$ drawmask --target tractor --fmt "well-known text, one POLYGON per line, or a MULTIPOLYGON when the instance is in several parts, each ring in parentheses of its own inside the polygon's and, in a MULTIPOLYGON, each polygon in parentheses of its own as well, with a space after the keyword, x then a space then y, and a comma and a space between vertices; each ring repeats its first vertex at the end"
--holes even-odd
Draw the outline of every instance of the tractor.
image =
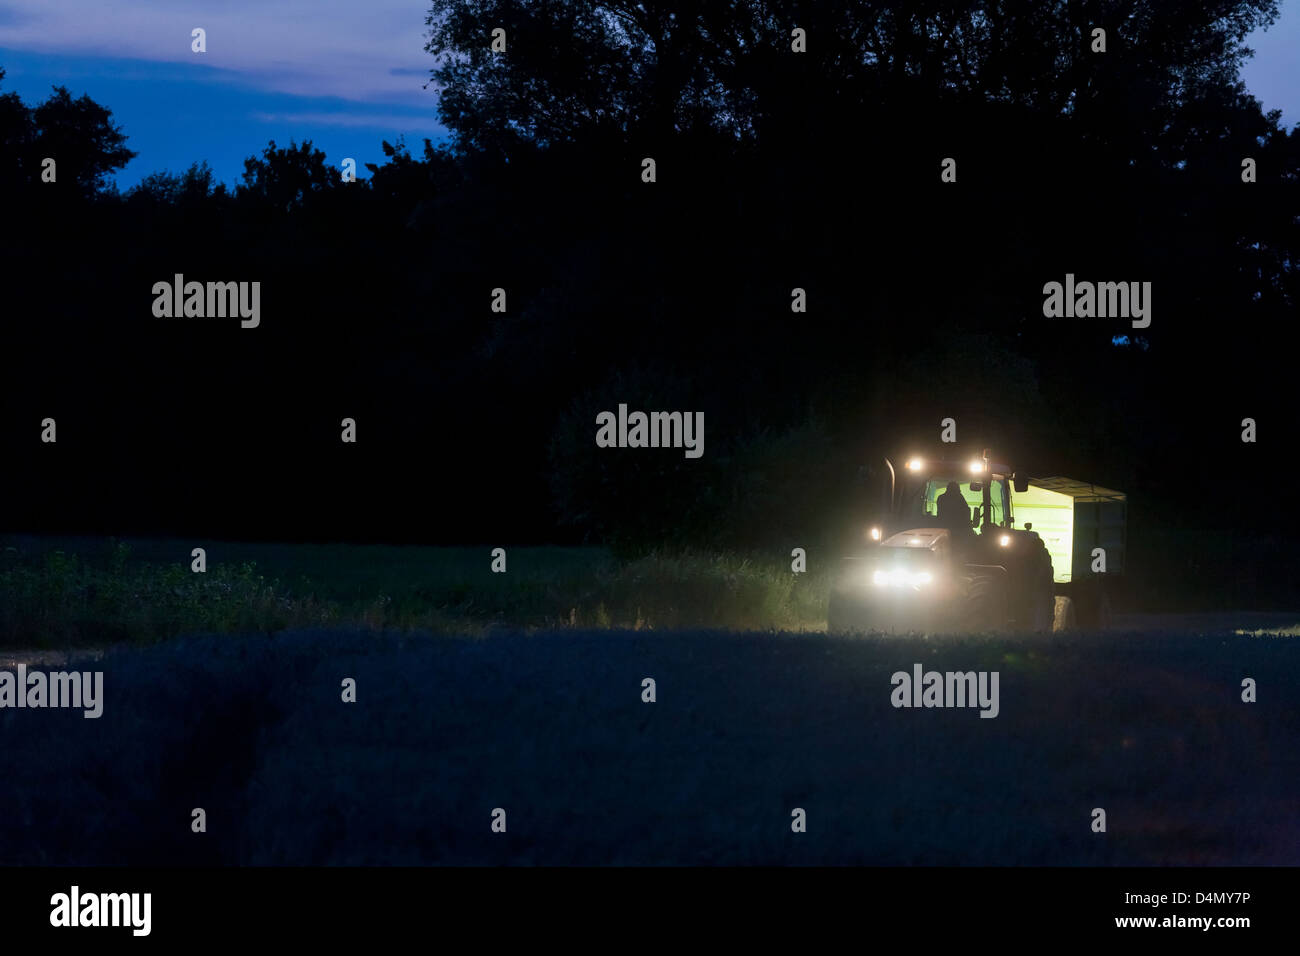
POLYGON ((1104 626, 1108 606, 1089 546, 1116 532, 1114 505, 1118 504, 1118 543, 1110 544, 1112 567, 1101 571, 1121 570, 1123 557, 1123 494, 1066 479, 1030 479, 991 459, 987 450, 970 460, 909 458, 900 470, 887 458, 881 467, 863 470, 876 486, 879 506, 852 555, 844 559, 832 586, 828 610, 828 631, 1053 631, 1080 625, 1104 626), (1012 516, 1015 502, 1050 526, 1046 542, 1031 520, 1018 529, 1012 516), (1075 512, 1106 516, 1087 525, 1075 520, 1075 512))

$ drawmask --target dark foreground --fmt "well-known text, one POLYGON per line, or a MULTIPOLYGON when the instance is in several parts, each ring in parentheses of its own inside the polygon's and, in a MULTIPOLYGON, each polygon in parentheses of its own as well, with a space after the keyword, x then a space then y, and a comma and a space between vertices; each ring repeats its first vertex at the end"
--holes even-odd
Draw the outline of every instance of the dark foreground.
POLYGON ((82 666, 104 672, 104 713, 98 720, 67 710, 0 709, 0 864, 928 864, 1139 865, 1300 863, 1300 754, 1300 645, 1295 638, 1114 633, 1038 639, 879 639, 727 632, 560 632, 464 639, 303 631, 268 637, 184 639, 154 648, 113 651, 82 666), (999 672, 999 715, 984 720, 977 709, 895 709, 890 676, 918 663, 927 670, 999 672), (1258 681, 1258 703, 1240 699, 1246 676, 1258 681), (207 833, 191 832, 191 811, 206 810, 207 833), (343 679, 356 679, 357 702, 341 702, 343 679), (1106 810, 1106 833, 1092 832, 1093 808, 1106 810), (794 809, 806 811, 807 832, 791 832, 794 809), (646 677, 656 681, 656 703, 641 701, 646 677), (506 833, 492 832, 495 808, 506 813, 506 833))

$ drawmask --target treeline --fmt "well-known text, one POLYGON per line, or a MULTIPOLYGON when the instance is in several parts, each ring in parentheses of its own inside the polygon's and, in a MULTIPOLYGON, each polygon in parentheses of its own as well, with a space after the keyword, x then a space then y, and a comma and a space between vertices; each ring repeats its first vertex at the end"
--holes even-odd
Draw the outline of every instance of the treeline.
MULTIPOLYGON (((876 454, 935 446, 941 418, 956 418, 962 452, 988 446, 1032 472, 1085 478, 1130 492, 1135 558, 1145 529, 1194 528, 1206 540, 1233 540, 1265 518, 1273 534, 1293 534, 1300 519, 1273 505, 1264 483, 1295 440, 1292 392, 1300 141, 1241 86, 1242 37, 1277 13, 1274 3, 1139 4, 1142 15, 1109 25, 1106 53, 1092 53, 1091 23, 1108 15, 1060 3, 938 5, 924 17, 901 4, 736 5, 702 14, 687 4, 437 2, 429 14, 441 121, 453 134, 446 146, 384 144, 385 159, 349 183, 311 143, 271 144, 247 160, 240 184, 219 184, 202 161, 116 192, 108 177, 131 157, 107 109, 59 91, 43 106, 0 97, 5 197, 5 428, 11 529, 471 543, 594 540, 638 550, 669 544, 739 547, 835 543, 855 505, 855 466, 876 454), (596 447, 596 415, 622 403, 636 410, 704 411, 706 453, 596 447), (153 317, 151 287, 178 274, 197 281, 260 281, 262 323, 153 317), (1070 274, 1087 281, 1152 282, 1152 320, 1044 318, 1044 285, 1070 274), (57 419, 58 444, 40 444, 40 421, 57 419), (490 51, 492 27, 505 23, 507 52, 490 51), (340 441, 342 418, 356 419, 357 443, 340 441), (807 32, 806 53, 791 50, 794 21, 807 32), (57 159, 57 182, 41 182, 44 156, 57 159), (1258 421, 1258 443, 1241 442, 1245 417, 1258 421)), ((1282 581, 1277 555, 1248 564, 1259 581, 1282 581)), ((1204 545, 1198 567, 1227 560, 1204 545)))

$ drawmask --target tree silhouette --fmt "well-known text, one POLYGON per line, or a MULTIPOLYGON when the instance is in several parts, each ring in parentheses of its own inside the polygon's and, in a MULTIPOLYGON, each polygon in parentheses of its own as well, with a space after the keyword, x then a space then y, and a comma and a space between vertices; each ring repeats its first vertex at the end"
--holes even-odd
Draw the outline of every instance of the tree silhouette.
POLYGON ((792 132, 831 141, 846 126, 909 124, 945 104, 963 109, 992 104, 1010 105, 1038 118, 1069 118, 1076 137, 1105 147, 1117 163, 1175 164, 1198 139, 1214 133, 1196 123, 1196 105, 1207 101, 1236 110, 1235 124, 1259 119, 1239 79, 1247 34, 1277 18, 1278 0, 1212 0, 1192 4, 990 0, 974 2, 738 3, 699 4, 658 0, 560 0, 526 5, 513 0, 434 0, 426 21, 431 30, 426 49, 439 59, 431 74, 440 91, 439 114, 462 149, 512 149, 613 135, 662 141, 673 134, 709 129, 737 142, 758 141, 781 150, 792 132), (790 55, 791 31, 806 30, 809 53, 790 55), (498 54, 488 47, 493 28, 506 29, 508 50, 498 54), (1091 52, 1093 27, 1108 31, 1107 53, 1091 52))
POLYGON ((76 192, 83 196, 99 194, 108 189, 110 174, 126 165, 137 154, 125 147, 126 137, 112 121, 112 112, 84 95, 74 99, 65 86, 54 87, 52 95, 32 110, 32 123, 37 133, 30 146, 24 167, 30 180, 38 179, 41 160, 47 156, 56 160, 60 182, 71 182, 76 192))
POLYGON ((178 175, 165 171, 158 171, 145 176, 140 183, 126 193, 127 201, 169 205, 184 204, 193 205, 201 203, 214 194, 225 194, 225 185, 216 182, 212 169, 205 160, 192 164, 185 172, 178 175))
MULTIPOLYGON (((32 177, 26 166, 32 155, 32 146, 37 136, 31 111, 15 92, 0 95, 0 172, 5 182, 17 186, 27 183, 32 177)), ((5 71, 0 68, 0 82, 5 77, 5 71)))
POLYGON ((272 140, 259 157, 247 157, 244 162, 243 184, 237 191, 241 197, 288 212, 301 208, 314 198, 332 190, 340 180, 340 172, 326 164, 326 153, 313 147, 309 139, 300 145, 293 141, 286 148, 278 148, 272 140))

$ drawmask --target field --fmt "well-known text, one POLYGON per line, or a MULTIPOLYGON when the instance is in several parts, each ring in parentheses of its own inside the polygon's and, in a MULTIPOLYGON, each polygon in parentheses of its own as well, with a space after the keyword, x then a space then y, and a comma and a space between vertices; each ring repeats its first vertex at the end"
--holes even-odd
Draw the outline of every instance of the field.
POLYGON ((624 563, 597 549, 508 549, 508 572, 491 574, 489 550, 207 544, 209 571, 191 573, 187 543, 9 540, 1 573, 5 646, 0 668, 75 660, 104 674, 103 716, 87 720, 78 710, 0 708, 0 807, 5 808, 0 864, 920 864, 1163 865, 1300 863, 1299 647, 1290 627, 1229 628, 1197 634, 1186 620, 1092 634, 1040 636, 854 637, 822 634, 825 574, 794 575, 782 560, 663 554, 624 563), (892 676, 920 664, 925 670, 998 672, 998 716, 984 720, 976 708, 895 708, 892 676), (1242 679, 1257 681, 1258 703, 1242 701, 1242 679), (207 832, 191 832, 193 809, 206 811, 207 832), (1106 810, 1106 832, 1093 832, 1093 809, 1106 810), (496 808, 506 811, 506 833, 490 829, 496 808), (806 813, 806 833, 791 831, 794 810, 806 813), (345 680, 355 680, 355 703, 342 699, 345 680))
POLYGON ((82 666, 104 671, 104 713, 96 720, 68 710, 0 710, 0 804, 6 811, 0 863, 175 864, 1300 864, 1299 754, 1300 649, 1287 638, 1079 635, 1049 643, 1004 639, 851 638, 789 633, 569 630, 468 638, 339 630, 179 639, 147 648, 121 648, 82 666), (998 670, 1000 714, 983 720, 974 709, 895 709, 890 702, 892 673, 918 664, 939 669, 998 670), (1259 680, 1259 703, 1241 702, 1242 677, 1259 680), (206 811, 207 833, 190 832, 192 809, 206 811), (1092 810, 1107 811, 1107 832, 1092 832, 1092 810), (795 808, 806 812, 807 833, 790 830, 795 808), (506 812, 506 833, 489 828, 496 808, 506 812), (345 678, 356 680, 356 702, 341 700, 345 678), (646 677, 655 680, 656 701, 642 700, 646 677))

